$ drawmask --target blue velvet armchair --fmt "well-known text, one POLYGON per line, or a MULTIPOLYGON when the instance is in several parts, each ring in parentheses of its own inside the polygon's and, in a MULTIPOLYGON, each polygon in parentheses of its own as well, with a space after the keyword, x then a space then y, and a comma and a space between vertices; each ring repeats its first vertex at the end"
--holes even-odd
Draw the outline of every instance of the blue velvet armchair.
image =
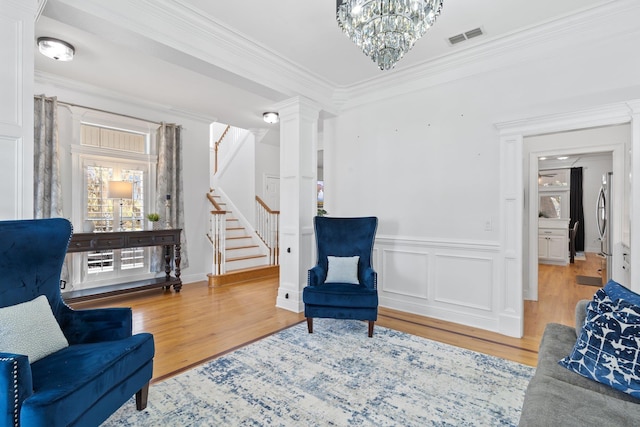
POLYGON ((377 273, 373 270, 371 259, 378 219, 374 217, 342 218, 324 217, 315 217, 314 221, 317 250, 317 265, 308 271, 308 284, 303 290, 303 299, 309 334, 313 332, 313 318, 354 319, 368 321, 368 336, 372 337, 378 310, 377 273))
POLYGON ((152 376, 154 349, 153 335, 146 333, 132 335, 132 313, 130 308, 114 308, 76 311, 67 306, 61 297, 60 282, 61 269, 72 231, 71 224, 63 218, 36 220, 0 221, 0 270, 3 276, 0 285, 0 426, 97 426, 135 394, 138 410, 146 408, 149 382, 152 376), (40 330, 41 324, 52 323, 65 346, 37 359, 31 355, 17 353, 12 350, 23 345, 41 346, 48 337, 41 334, 37 336, 21 333, 11 341, 12 327, 34 322, 34 330, 40 330), (29 311, 24 307, 31 307, 35 300, 40 300, 47 310, 29 311))

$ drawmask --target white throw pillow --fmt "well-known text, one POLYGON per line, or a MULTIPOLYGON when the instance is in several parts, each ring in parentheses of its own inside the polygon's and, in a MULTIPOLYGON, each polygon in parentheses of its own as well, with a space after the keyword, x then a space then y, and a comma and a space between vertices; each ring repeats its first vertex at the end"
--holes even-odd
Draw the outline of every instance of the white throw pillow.
POLYGON ((46 296, 42 295, 33 300, 12 306, 0 308, 0 352, 28 355, 30 364, 68 346, 68 342, 54 316, 50 305, 46 296))
POLYGON ((359 256, 345 257, 328 256, 328 271, 325 283, 340 283, 359 284, 358 277, 357 278, 359 256))

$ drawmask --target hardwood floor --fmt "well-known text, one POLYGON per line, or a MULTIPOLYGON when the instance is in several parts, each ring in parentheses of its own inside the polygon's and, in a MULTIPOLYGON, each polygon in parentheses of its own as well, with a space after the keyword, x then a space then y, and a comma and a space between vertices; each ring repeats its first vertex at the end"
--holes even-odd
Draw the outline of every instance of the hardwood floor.
MULTIPOLYGON (((214 288, 210 288, 206 281, 183 285, 182 292, 152 290, 114 297, 71 304, 76 309, 131 306, 133 311, 134 332, 148 331, 154 334, 156 349, 153 381, 159 381, 304 320, 303 314, 276 308, 274 304, 277 294, 278 278, 214 288)), ((523 338, 516 339, 478 329, 380 307, 378 325, 508 359, 533 366, 537 363, 537 349, 546 323, 553 322, 574 325, 574 305, 578 300, 591 298, 597 287, 575 284, 575 275, 596 276, 599 260, 595 254, 587 253, 587 261, 578 261, 566 267, 539 265, 539 302, 525 301, 525 325, 523 338)))

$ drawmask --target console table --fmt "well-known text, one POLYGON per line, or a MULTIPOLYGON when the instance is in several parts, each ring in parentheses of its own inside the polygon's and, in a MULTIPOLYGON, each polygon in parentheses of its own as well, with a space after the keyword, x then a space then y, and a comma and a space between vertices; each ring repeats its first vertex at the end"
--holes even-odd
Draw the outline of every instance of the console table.
POLYGON ((181 229, 160 229, 162 230, 79 233, 74 233, 71 238, 67 253, 71 253, 153 246, 164 246, 165 276, 132 282, 66 292, 61 293, 66 302, 74 302, 110 296, 137 291, 161 287, 165 289, 170 289, 172 285, 175 292, 180 292, 182 285, 180 277, 181 248, 180 237, 181 229), (173 278, 171 274, 171 263, 172 247, 175 252, 174 262, 175 266, 173 278))

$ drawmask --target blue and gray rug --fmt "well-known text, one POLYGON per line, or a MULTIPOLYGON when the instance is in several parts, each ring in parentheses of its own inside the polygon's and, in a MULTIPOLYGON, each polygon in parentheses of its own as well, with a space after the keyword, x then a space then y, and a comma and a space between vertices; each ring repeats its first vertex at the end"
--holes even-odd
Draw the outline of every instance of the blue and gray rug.
POLYGON ((151 386, 147 410, 135 411, 135 401, 130 401, 105 422, 104 426, 481 426, 502 426, 517 425, 526 387, 534 371, 532 367, 376 326, 373 338, 368 338, 365 322, 315 319, 314 334, 307 334, 306 324, 300 324, 263 339, 177 376, 151 386))

